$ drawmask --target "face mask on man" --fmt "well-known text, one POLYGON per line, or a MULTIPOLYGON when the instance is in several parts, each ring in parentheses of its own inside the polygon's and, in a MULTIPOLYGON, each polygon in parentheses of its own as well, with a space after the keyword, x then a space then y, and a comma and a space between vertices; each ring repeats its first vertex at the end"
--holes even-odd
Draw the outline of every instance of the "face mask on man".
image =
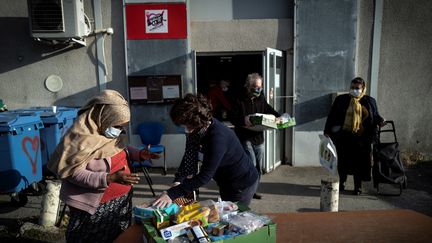
POLYGON ((352 95, 354 97, 359 97, 362 93, 362 89, 350 89, 350 93, 349 91, 350 95, 352 95))
POLYGON ((262 91, 262 88, 255 88, 252 90, 252 94, 257 97, 259 97, 262 91))
POLYGON ((108 127, 105 131, 105 133, 104 133, 107 138, 118 138, 122 132, 122 130, 114 127, 108 127))
POLYGON ((221 88, 223 92, 229 91, 227 90, 230 89, 226 86, 225 86, 221 88))

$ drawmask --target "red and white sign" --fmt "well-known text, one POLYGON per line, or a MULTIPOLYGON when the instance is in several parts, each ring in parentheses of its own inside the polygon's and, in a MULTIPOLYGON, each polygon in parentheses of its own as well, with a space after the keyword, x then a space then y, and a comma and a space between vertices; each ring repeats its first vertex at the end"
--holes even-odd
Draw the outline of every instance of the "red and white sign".
POLYGON ((168 33, 168 9, 165 9, 161 10, 145 10, 145 18, 146 22, 145 27, 146 33, 168 33))
POLYGON ((183 39, 187 38, 187 22, 186 3, 168 3, 164 4, 126 4, 126 22, 127 38, 128 40, 151 39, 183 39))

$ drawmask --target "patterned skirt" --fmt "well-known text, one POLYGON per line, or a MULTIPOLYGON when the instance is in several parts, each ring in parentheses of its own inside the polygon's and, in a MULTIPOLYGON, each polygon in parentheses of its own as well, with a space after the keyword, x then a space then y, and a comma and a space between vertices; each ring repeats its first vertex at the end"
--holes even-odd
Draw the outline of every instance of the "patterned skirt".
POLYGON ((66 242, 113 242, 122 232, 128 228, 131 222, 132 212, 132 189, 129 193, 100 205, 99 206, 94 214, 92 215, 84 211, 76 209, 71 209, 68 227, 66 231, 66 242))

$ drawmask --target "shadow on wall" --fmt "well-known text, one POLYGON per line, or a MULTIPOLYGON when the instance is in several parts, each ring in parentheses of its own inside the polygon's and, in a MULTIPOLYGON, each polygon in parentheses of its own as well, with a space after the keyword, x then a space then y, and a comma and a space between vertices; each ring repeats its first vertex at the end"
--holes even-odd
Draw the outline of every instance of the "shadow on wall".
POLYGON ((96 87, 79 92, 73 94, 66 97, 61 98, 57 99, 56 100, 53 105, 57 106, 78 107, 78 108, 84 105, 88 100, 94 96, 99 93, 99 88, 95 86, 96 87))
POLYGON ((0 20, 0 28, 2 31, 2 38, 0 38, 0 53, 2 53, 0 57, 0 73, 4 73, 51 57, 56 56, 71 50, 79 48, 79 46, 71 46, 65 49, 66 45, 48 46, 33 40, 30 34, 29 23, 28 18, 22 17, 2 17, 0 20))
POLYGON ((295 129, 298 131, 320 131, 324 130, 324 126, 325 124, 320 120, 324 119, 324 122, 328 115, 331 107, 332 101, 332 94, 329 94, 317 97, 304 102, 297 103, 295 106, 295 110, 296 112, 295 116, 297 124, 295 129))

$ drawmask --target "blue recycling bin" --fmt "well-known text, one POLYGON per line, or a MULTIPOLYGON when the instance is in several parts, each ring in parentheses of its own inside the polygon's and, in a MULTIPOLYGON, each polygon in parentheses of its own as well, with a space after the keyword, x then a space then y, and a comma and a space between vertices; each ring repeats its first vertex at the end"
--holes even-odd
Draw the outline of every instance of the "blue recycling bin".
POLYGON ((49 160, 51 155, 60 141, 63 136, 68 130, 72 125, 77 116, 78 110, 77 108, 65 107, 56 107, 56 112, 53 112, 53 107, 32 107, 30 108, 20 109, 11 111, 11 112, 20 114, 25 113, 34 113, 40 116, 43 123, 44 127, 40 132, 41 136, 41 152, 42 158, 43 176, 54 176, 47 168, 47 164, 49 160))
POLYGON ((40 131, 43 127, 43 123, 39 116, 32 114, 17 114, 6 112, 0 114, 0 176, 1 180, 0 187, 0 193, 17 193, 42 180, 42 169, 41 148, 40 131))

